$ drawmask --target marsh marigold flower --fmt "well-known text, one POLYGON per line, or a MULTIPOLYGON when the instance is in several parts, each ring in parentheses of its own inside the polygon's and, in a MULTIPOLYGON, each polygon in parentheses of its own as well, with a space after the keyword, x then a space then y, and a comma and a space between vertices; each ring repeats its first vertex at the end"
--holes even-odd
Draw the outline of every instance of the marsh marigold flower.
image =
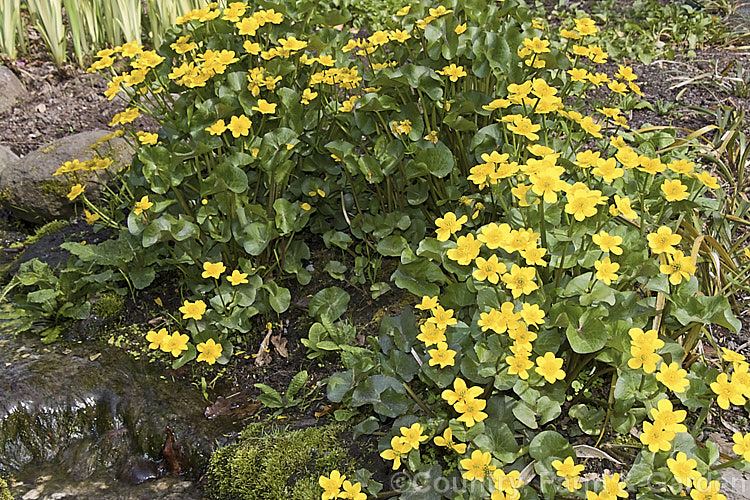
POLYGON ((347 477, 341 475, 338 470, 332 470, 329 477, 324 476, 320 476, 319 480, 319 484, 324 490, 322 496, 322 500, 332 500, 339 497, 340 490, 344 480, 347 477))
POLYGON ((339 494, 339 498, 343 499, 356 500, 367 500, 367 495, 361 491, 362 485, 358 482, 352 483, 348 480, 345 480, 342 485, 343 491, 339 494))
POLYGON ((687 200, 688 194, 687 186, 683 185, 679 180, 675 179, 676 180, 665 180, 660 188, 668 202, 687 200))
POLYGON ((454 443, 452 429, 449 427, 444 431, 442 436, 437 436, 433 439, 434 443, 438 446, 445 447, 454 451, 459 454, 465 454, 467 445, 463 443, 454 443))
POLYGON ((84 192, 85 188, 83 185, 79 184, 74 184, 71 188, 68 194, 66 195, 69 200, 72 201, 74 200, 84 192))
POLYGON ((472 453, 470 458, 460 460, 460 466, 466 470, 462 475, 463 478, 471 481, 476 480, 483 481, 488 474, 491 474, 495 467, 491 466, 492 456, 489 452, 484 452, 480 450, 474 450, 472 453))
POLYGON ((671 228, 664 226, 658 228, 656 233, 647 234, 648 245, 655 254, 659 254, 663 253, 672 254, 676 252, 674 245, 680 244, 681 236, 672 232, 671 228))
POLYGON ((682 251, 677 250, 673 255, 666 255, 667 263, 660 265, 660 272, 669 276, 669 280, 671 284, 676 285, 680 284, 683 279, 687 281, 689 280, 691 275, 695 273, 696 269, 690 256, 685 256, 682 251))
MULTIPOLYGON (((401 459, 407 455, 412 449, 410 445, 406 442, 402 436, 394 436, 391 440, 391 449, 387 449, 380 453, 380 456, 385 459, 393 461, 392 470, 398 470, 401 466, 401 459)), ((329 497, 334 499, 335 497, 329 497)))
POLYGON ((469 265, 479 254, 481 247, 484 244, 480 241, 475 239, 473 234, 467 234, 469 235, 459 236, 456 248, 449 249, 446 254, 448 258, 455 261, 460 265, 469 265))
POLYGON ((226 266, 220 261, 215 263, 209 262, 203 262, 203 268, 204 270, 202 274, 202 278, 211 278, 218 279, 222 273, 226 271, 226 266))
POLYGON ((197 321, 201 319, 206 311, 206 305, 204 301, 198 300, 194 302, 190 302, 185 299, 184 305, 179 308, 179 310, 183 315, 183 319, 193 319, 197 321))
POLYGON ((448 348, 448 344, 445 342, 438 342, 437 349, 432 349, 427 352, 430 355, 429 366, 433 366, 438 365, 442 368, 455 365, 454 359, 457 352, 448 348))
POLYGON ((477 423, 484 420, 489 416, 481 410, 484 410, 486 406, 486 401, 482 399, 468 399, 463 401, 459 401, 454 405, 454 409, 461 414, 457 419, 457 421, 465 423, 467 427, 473 427, 477 423))
POLYGON ((133 210, 133 214, 139 215, 153 206, 153 203, 149 201, 148 195, 144 195, 139 201, 135 202, 133 210))
POLYGON ((511 292, 514 298, 518 298, 522 295, 529 295, 540 287, 533 281, 536 273, 534 267, 521 267, 514 264, 509 273, 503 274, 501 278, 503 282, 511 292))
POLYGON ((616 280, 620 277, 616 274, 620 267, 619 263, 612 262, 608 256, 602 260, 595 261, 594 266, 597 271, 595 277, 599 280, 603 281, 606 285, 609 285, 616 280))
POLYGON ((457 232, 462 228, 463 224, 468 221, 468 217, 465 215, 457 219, 455 214, 452 212, 448 212, 441 218, 436 219, 435 223, 437 227, 436 231, 437 239, 440 241, 447 241, 451 235, 457 232))
POLYGON ((221 344, 217 344, 213 339, 208 339, 206 342, 197 344, 196 349, 200 353, 197 357, 197 361, 204 361, 210 365, 213 365, 222 354, 223 348, 221 344))
POLYGON ((467 400, 475 399, 483 393, 483 389, 477 386, 467 387, 466 382, 460 378, 455 378, 453 385, 453 389, 446 389, 441 393, 441 397, 450 405, 454 405, 460 402, 464 402, 467 400))
POLYGON ((670 390, 676 393, 681 393, 685 391, 689 385, 689 381, 687 379, 687 371, 681 368, 678 363, 674 362, 670 364, 663 362, 660 367, 660 371, 656 373, 656 379, 670 390))
POLYGON ((232 286, 235 286, 248 283, 247 277, 248 275, 247 273, 243 273, 238 270, 234 270, 231 275, 227 276, 226 278, 232 286))
POLYGON ((400 431, 403 437, 404 442, 412 448, 410 449, 418 449, 421 443, 429 439, 428 436, 423 435, 423 428, 420 423, 415 423, 408 427, 400 427, 400 431))
POLYGON ((563 380, 566 376, 563 369, 562 371, 563 359, 557 357, 551 352, 547 352, 542 356, 537 357, 536 362, 537 366, 535 370, 538 374, 545 378, 549 383, 553 383, 558 380, 563 380))
POLYGON ((450 64, 449 66, 445 66, 442 70, 438 70, 437 73, 444 76, 448 76, 451 82, 457 82, 458 78, 462 77, 467 76, 467 74, 462 66, 457 66, 454 64, 450 64))
POLYGON ((677 482, 687 487, 691 487, 692 483, 702 476, 696 469, 698 462, 694 459, 688 459, 686 454, 683 452, 678 452, 675 458, 667 458, 667 465, 677 482))
POLYGON ((183 351, 189 350, 187 344, 189 339, 188 335, 175 332, 173 334, 166 336, 162 342, 160 347, 162 351, 171 353, 173 357, 179 357, 183 351))
POLYGON ((147 332, 146 339, 150 343, 149 346, 150 349, 160 349, 163 344, 165 340, 169 335, 165 327, 160 329, 161 330, 155 331, 151 330, 147 332))

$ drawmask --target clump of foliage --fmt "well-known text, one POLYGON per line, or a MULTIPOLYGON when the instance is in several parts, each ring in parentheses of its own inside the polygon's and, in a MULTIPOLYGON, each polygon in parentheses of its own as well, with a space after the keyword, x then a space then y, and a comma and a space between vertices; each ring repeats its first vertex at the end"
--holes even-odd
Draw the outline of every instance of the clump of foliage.
MULTIPOLYGON (((630 130, 626 116, 642 94, 632 69, 621 65, 613 75, 599 70, 609 58, 594 20, 579 16, 553 32, 516 0, 494 3, 466 0, 435 6, 415 4, 398 10, 399 27, 358 38, 328 27, 327 18, 300 4, 210 6, 184 15, 159 51, 145 51, 135 43, 102 53, 93 68, 107 71, 119 56, 130 62, 127 73, 114 76, 107 93, 127 97, 131 107, 114 119, 139 151, 124 179, 127 200, 107 217, 121 227, 118 240, 137 244, 134 254, 148 262, 135 288, 147 287, 158 272, 180 271, 186 297, 178 319, 147 336, 152 348, 172 353, 176 367, 188 361, 225 362, 232 352, 231 337, 252 332, 251 316, 286 312, 292 298, 288 287, 308 285, 309 237, 319 237, 328 248, 346 251, 358 262, 398 257, 391 282, 422 299, 415 308, 383 321, 379 337, 370 336, 366 347, 348 345, 353 333, 339 319, 348 299, 343 291, 327 288, 310 301, 310 312, 318 319, 308 341, 313 357, 339 351, 345 370, 328 379, 328 398, 350 410, 373 413, 356 427, 359 433, 375 432, 386 421, 392 428, 380 443, 381 455, 411 479, 390 494, 408 498, 533 498, 580 494, 584 455, 627 462, 628 471, 587 483, 593 498, 615 498, 632 489, 638 497, 718 498, 719 448, 699 438, 711 407, 743 406, 750 395, 749 365, 740 354, 724 350, 720 361, 704 357, 700 345, 714 343, 708 324, 739 330, 726 298, 698 287, 707 254, 700 231, 720 206, 717 180, 697 166, 670 130, 630 130), (575 448, 558 430, 568 416, 601 447, 575 448), (162 124, 157 134, 135 130, 132 121, 147 112, 162 124), (574 382, 583 374, 602 391, 578 398, 574 382), (618 448, 614 440, 635 430, 638 444, 618 448), (686 409, 698 414, 687 428, 686 409)), ((361 488, 375 495, 380 487, 359 475, 354 483, 335 469, 319 478, 323 498, 362 498, 361 488)), ((110 256, 124 254, 110 241, 106 246, 65 246, 83 261, 131 273, 110 256)), ((736 433, 733 465, 749 458, 750 436, 736 433)))
POLYGON ((318 476, 336 466, 351 472, 354 464, 350 462, 348 447, 340 436, 344 429, 340 424, 329 425, 298 430, 278 429, 269 429, 267 425, 260 423, 252 423, 240 435, 237 443, 221 448, 212 455, 206 474, 206 490, 212 498, 223 499, 261 500, 271 498, 287 498, 297 500, 308 500, 318 496, 318 476), (348 463, 350 468, 343 468, 348 463))
POLYGON ((9 489, 7 482, 1 477, 0 478, 0 500, 12 500, 12 496, 9 489))
POLYGON ((677 53, 686 53, 695 57, 695 50, 709 44, 722 42, 728 36, 727 29, 715 10, 711 10, 703 3, 682 1, 676 2, 660 2, 653 0, 636 0, 630 5, 624 6, 615 0, 606 0, 595 2, 589 2, 586 8, 588 15, 582 11, 582 2, 559 2, 559 6, 551 12, 564 20, 574 12, 579 16, 590 15, 602 28, 599 43, 612 57, 637 61, 648 64, 655 59, 662 57, 674 59, 677 53))

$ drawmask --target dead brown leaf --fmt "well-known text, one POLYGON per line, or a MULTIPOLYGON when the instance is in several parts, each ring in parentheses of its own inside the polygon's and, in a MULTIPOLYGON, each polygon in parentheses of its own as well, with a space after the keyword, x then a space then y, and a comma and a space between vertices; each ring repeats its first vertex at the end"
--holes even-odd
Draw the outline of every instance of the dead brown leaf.
POLYGON ((282 337, 281 333, 270 337, 271 344, 273 345, 276 351, 280 356, 284 358, 288 358, 287 343, 287 339, 282 337))

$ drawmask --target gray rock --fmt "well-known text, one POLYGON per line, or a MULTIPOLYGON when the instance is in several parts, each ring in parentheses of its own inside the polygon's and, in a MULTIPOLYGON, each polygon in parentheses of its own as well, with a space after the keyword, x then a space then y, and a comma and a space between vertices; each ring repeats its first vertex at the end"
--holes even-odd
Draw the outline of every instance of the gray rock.
POLYGON ((721 491, 727 498, 727 500, 750 500, 750 472, 743 472, 733 468, 728 468, 721 471, 721 477, 722 487, 721 491))
POLYGON ((26 89, 19 79, 15 75, 15 74, 6 67, 0 65, 0 114, 11 109, 19 98, 26 94, 26 89))
MULTIPOLYGON (((74 204, 65 197, 76 182, 64 175, 52 176, 65 162, 77 159, 81 162, 94 159, 97 154, 92 147, 96 147, 99 156, 114 160, 109 171, 114 172, 130 163, 132 153, 126 142, 118 137, 101 145, 96 142, 111 132, 102 130, 81 132, 58 140, 44 146, 0 170, 0 203, 7 209, 18 217, 31 222, 40 223, 71 216, 74 212, 74 204)), ((101 184, 94 172, 78 171, 79 182, 86 183, 85 196, 92 201, 98 199, 101 192, 101 184)))
POLYGON ((5 170, 19 159, 9 148, 0 145, 0 172, 5 170))

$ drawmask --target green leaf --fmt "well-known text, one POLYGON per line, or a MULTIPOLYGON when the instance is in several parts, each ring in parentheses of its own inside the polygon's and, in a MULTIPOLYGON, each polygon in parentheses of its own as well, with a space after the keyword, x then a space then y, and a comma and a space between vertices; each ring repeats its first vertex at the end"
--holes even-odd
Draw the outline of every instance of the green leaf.
POLYGON ((331 321, 337 320, 347 309, 350 299, 350 295, 340 287, 335 286, 320 290, 310 301, 309 306, 309 312, 312 317, 319 319, 325 315, 331 321))
POLYGON ((129 270, 129 275, 131 280, 134 287, 139 290, 147 288, 152 283, 155 278, 155 272, 153 268, 149 267, 134 267, 129 270))
POLYGON ((289 384, 285 395, 287 402, 293 400, 296 395, 302 388, 306 383, 308 378, 308 373, 306 370, 302 370, 293 377, 289 384))
POLYGON ((278 229, 281 236, 284 236, 300 229, 296 226, 301 219, 300 218, 301 208, 296 204, 290 202, 284 198, 279 198, 274 202, 273 207, 276 214, 275 217, 276 228, 278 229))
POLYGON ((446 176, 451 173, 455 165, 455 161, 452 153, 450 149, 442 143, 439 143, 433 147, 418 150, 414 157, 415 161, 425 164, 432 175, 441 178, 446 176))
POLYGON ((261 383, 257 383, 253 386, 258 389, 262 392, 257 398, 264 406, 271 408, 282 408, 284 405, 282 397, 276 390, 269 386, 261 383))
POLYGON ((345 395, 352 388, 353 382, 353 374, 351 370, 335 373, 329 377, 326 385, 327 393, 327 398, 331 401, 337 403, 342 402, 345 395))
POLYGON ((547 430, 536 435, 529 444, 529 455, 534 459, 540 461, 549 457, 567 458, 568 456, 575 458, 575 452, 569 442, 561 435, 555 431, 547 430))
POLYGON ((605 410, 602 408, 596 408, 590 407, 584 404, 578 404, 570 408, 569 414, 578 421, 579 426, 584 433, 591 435, 597 435, 601 430, 601 426, 606 414, 605 410))
POLYGON ((217 166, 216 166, 212 177, 216 179, 217 187, 224 187, 235 193, 242 193, 248 190, 248 180, 247 176, 243 170, 228 163, 223 163, 217 166))
POLYGON ((26 299, 27 301, 33 303, 42 303, 55 300, 58 296, 62 294, 62 291, 57 289, 42 289, 28 293, 26 299))
POLYGON ((281 287, 273 281, 263 284, 263 288, 268 292, 269 298, 269 303, 276 313, 284 313, 288 308, 291 301, 291 294, 289 290, 283 287, 281 287))
POLYGON ((377 245, 377 251, 382 255, 389 257, 396 257, 400 256, 403 250, 407 245, 407 241, 403 236, 397 235, 391 235, 379 241, 377 245))
POLYGON ((526 403, 521 401, 512 408, 512 412, 517 419, 526 426, 532 429, 537 429, 538 425, 536 421, 536 414, 526 403))

